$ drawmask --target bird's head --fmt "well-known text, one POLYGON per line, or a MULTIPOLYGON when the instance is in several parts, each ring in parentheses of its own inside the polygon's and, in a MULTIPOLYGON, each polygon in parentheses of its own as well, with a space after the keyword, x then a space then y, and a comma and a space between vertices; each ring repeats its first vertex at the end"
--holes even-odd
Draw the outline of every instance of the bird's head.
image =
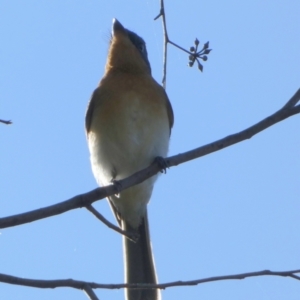
POLYGON ((147 73, 151 74, 151 69, 147 53, 145 41, 135 33, 123 27, 121 23, 117 19, 113 19, 112 34, 107 62, 106 65, 106 72, 113 70, 118 70, 126 72, 135 73, 147 73))

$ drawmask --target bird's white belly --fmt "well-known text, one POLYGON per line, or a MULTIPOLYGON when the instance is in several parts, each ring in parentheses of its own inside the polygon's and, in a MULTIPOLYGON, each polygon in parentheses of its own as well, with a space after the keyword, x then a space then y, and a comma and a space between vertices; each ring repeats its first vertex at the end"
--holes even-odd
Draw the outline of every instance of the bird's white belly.
MULTIPOLYGON (((90 131, 88 138, 93 172, 96 179, 102 186, 110 184, 112 179, 122 179, 150 165, 156 156, 166 157, 168 151, 169 137, 170 130, 167 117, 153 117, 153 111, 148 111, 138 99, 132 101, 119 114, 109 119, 106 118, 104 124, 96 124, 95 128, 90 131)), ((141 217, 145 213, 146 206, 150 199, 156 175, 152 177, 140 184, 132 187, 120 193, 119 197, 114 196, 110 197, 121 216, 125 219, 134 227, 138 225, 141 217)))

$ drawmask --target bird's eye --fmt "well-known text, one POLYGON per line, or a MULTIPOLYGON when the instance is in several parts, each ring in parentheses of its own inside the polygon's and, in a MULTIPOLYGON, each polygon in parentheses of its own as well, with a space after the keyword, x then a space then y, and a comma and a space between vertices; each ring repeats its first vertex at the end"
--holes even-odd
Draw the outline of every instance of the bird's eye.
POLYGON ((145 44, 139 44, 138 47, 139 51, 143 53, 144 53, 145 49, 145 44))

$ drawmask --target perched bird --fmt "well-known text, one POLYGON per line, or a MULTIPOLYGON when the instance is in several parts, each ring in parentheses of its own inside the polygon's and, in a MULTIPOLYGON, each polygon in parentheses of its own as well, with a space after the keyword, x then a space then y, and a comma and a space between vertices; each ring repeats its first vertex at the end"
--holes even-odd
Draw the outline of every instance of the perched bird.
MULTIPOLYGON (((124 28, 118 20, 114 19, 110 44, 104 76, 93 93, 87 109, 85 123, 92 170, 98 184, 104 186, 110 184, 114 181, 122 179, 150 165, 156 157, 166 157, 168 150, 170 135, 174 120, 172 108, 165 90, 151 77, 151 69, 144 40, 135 33, 124 28)), ((123 236, 123 245, 125 276, 125 283, 140 283, 157 284, 157 279, 150 241, 147 212, 147 205, 150 199, 157 175, 141 183, 108 198, 109 202, 119 224, 123 230, 136 232, 139 237, 135 243, 123 236)), ((125 289, 125 295, 127 300, 155 300, 160 299, 159 290, 151 289, 125 289)))

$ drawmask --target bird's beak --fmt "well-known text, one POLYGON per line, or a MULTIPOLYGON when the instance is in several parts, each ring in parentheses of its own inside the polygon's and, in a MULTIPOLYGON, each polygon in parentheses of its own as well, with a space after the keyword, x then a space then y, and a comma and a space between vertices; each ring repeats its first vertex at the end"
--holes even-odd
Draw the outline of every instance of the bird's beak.
POLYGON ((114 34, 118 31, 125 31, 125 29, 119 21, 115 18, 113 19, 112 34, 112 35, 116 35, 114 34))

